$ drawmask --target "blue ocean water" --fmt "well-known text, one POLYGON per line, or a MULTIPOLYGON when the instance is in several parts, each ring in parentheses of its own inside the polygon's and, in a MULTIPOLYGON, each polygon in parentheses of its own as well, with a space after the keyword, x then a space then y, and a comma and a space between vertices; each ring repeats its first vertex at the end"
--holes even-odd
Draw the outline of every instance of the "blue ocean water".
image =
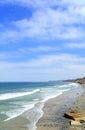
POLYGON ((8 83, 0 83, 0 122, 7 121, 12 119, 18 116, 19 116, 26 111, 30 109, 35 108, 35 106, 37 103, 41 103, 41 102, 43 103, 49 99, 57 96, 61 94, 66 91, 73 89, 75 89, 78 85, 75 83, 68 83, 60 81, 50 81, 48 82, 20 82, 12 83, 14 82, 8 83))

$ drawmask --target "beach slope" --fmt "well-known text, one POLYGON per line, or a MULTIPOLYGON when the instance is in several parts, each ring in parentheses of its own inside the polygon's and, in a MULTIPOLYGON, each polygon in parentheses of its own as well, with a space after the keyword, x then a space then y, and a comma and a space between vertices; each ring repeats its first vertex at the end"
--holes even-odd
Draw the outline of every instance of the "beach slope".
POLYGON ((61 95, 57 97, 47 101, 44 106, 43 111, 43 115, 40 119, 37 124, 37 129, 35 130, 67 130, 71 129, 70 126, 69 122, 70 120, 64 117, 64 112, 68 111, 74 106, 75 106, 77 99, 77 97, 79 97, 83 91, 84 91, 82 87, 78 87, 77 89, 66 92, 65 92, 61 95))

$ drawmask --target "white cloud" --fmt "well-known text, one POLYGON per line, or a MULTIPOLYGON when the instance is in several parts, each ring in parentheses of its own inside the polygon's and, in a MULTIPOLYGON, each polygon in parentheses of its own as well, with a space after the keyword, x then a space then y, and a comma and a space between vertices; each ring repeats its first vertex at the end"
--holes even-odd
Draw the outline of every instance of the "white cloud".
POLYGON ((42 46, 38 45, 40 46, 30 47, 21 47, 17 49, 8 51, 4 51, 0 52, 0 60, 4 60, 3 61, 5 60, 6 61, 15 59, 13 60, 17 59, 15 60, 20 60, 20 58, 23 62, 22 58, 26 57, 24 58, 26 59, 30 59, 33 57, 28 57, 31 53, 34 57, 36 55, 37 58, 40 54, 44 54, 45 55, 47 53, 51 54, 55 52, 56 54, 59 50, 60 51, 61 48, 54 46, 40 45, 42 46))
POLYGON ((83 0, 82 1, 80 0, 70 1, 66 0, 62 0, 62 3, 67 5, 80 6, 85 5, 85 1, 83 0))
POLYGON ((7 30, 3 32, 0 32, 0 37, 1 35, 0 42, 0 43, 4 44, 3 43, 15 42, 20 39, 19 33, 15 30, 7 30))
POLYGON ((70 43, 66 44, 67 47, 75 49, 76 48, 81 49, 85 49, 85 43, 70 43))
POLYGON ((27 48, 29 47, 23 48, 19 48, 18 51, 20 54, 23 53, 39 53, 42 52, 40 53, 51 52, 49 53, 53 52, 56 52, 60 50, 60 48, 55 46, 44 46, 46 45, 42 46, 31 47, 27 48))
POLYGON ((11 81, 14 80, 21 81, 21 80, 25 81, 36 80, 34 81, 47 80, 53 79, 55 80, 69 78, 84 76, 85 72, 85 60, 84 56, 83 58, 76 55, 66 54, 62 54, 58 55, 48 55, 40 56, 36 59, 33 59, 29 61, 25 62, 18 62, 14 63, 10 62, 1 62, 0 60, 0 73, 1 73, 0 77, 1 81, 2 79, 11 80, 11 81))
POLYGON ((46 6, 58 5, 63 4, 65 7, 65 5, 69 5, 80 6, 85 5, 85 1, 83 0, 82 1, 80 0, 71 1, 65 0, 59 0, 61 1, 57 0, 52 0, 54 1, 49 0, 45 1, 47 0, 37 0, 39 1, 35 0, 30 1, 32 0, 11 0, 13 1, 9 0, 3 0, 5 1, 1 0, 0 1, 2 3, 8 3, 19 4, 23 4, 23 7, 25 4, 25 6, 29 5, 36 6, 34 5, 38 6, 42 6, 45 5, 43 6, 48 5, 46 6))
POLYGON ((4 53, 0 53, 0 60, 2 60, 8 57, 7 56, 5 53, 4 53))
POLYGON ((49 0, 38 0, 40 1, 35 0, 31 1, 32 0, 25 1, 27 0, 16 0, 12 1, 8 0, 5 0, 4 3, 6 2, 8 3, 24 5, 28 6, 32 5, 32 7, 33 9, 35 5, 36 7, 35 13, 34 11, 30 19, 25 18, 21 20, 13 21, 15 22, 10 23, 13 28, 5 31, 0 33, 2 42, 3 41, 14 41, 25 38, 30 38, 45 39, 59 39, 57 38, 64 39, 81 39, 85 37, 83 26, 82 24, 85 24, 85 4, 83 3, 84 1, 77 0, 73 1, 63 0, 60 1, 56 0, 53 1, 49 0), (56 9, 53 9, 53 7, 56 7, 56 9), (79 26, 74 26, 77 25, 79 26))
POLYGON ((3 0, 5 1, 1 0, 0 1, 0 3, 6 4, 11 3, 11 4, 15 4, 28 7, 31 6, 35 8, 39 8, 48 7, 50 6, 51 7, 55 5, 58 5, 59 1, 58 3, 58 0, 52 0, 54 1, 48 0, 37 0, 39 1, 35 0, 11 0, 13 1, 9 0, 3 0))
MULTIPOLYGON (((0 0, 1 3, 6 4, 14 4, 28 8, 30 7, 34 9, 34 11, 32 15, 29 19, 25 18, 21 20, 13 21, 5 25, 0 24, 1 25, 0 36, 0 43, 4 44, 3 43, 3 42, 8 43, 17 42, 15 41, 20 40, 26 38, 38 39, 39 40, 46 39, 53 40, 60 39, 71 40, 75 39, 76 40, 80 39, 84 42, 82 43, 73 43, 66 45, 70 48, 85 48, 84 40, 85 34, 84 26, 85 22, 85 1, 83 0, 76 0, 72 1, 66 0, 18 0, 3 0, 5 1, 0 0)), ((62 79, 66 78, 73 77, 83 76, 85 73, 85 59, 84 57, 80 57, 76 55, 66 54, 45 55, 45 54, 41 56, 37 56, 37 59, 33 59, 25 62, 7 62, 3 60, 7 58, 7 56, 10 60, 15 55, 16 57, 17 51, 15 54, 13 51, 12 55, 7 54, 0 54, 0 80, 21 80, 19 81, 26 80, 28 81, 33 80, 37 80, 62 79)), ((59 48, 56 48, 48 46, 39 46, 35 48, 22 48, 18 50, 21 55, 21 53, 30 52, 35 52, 33 53, 40 52, 55 51, 59 48)))

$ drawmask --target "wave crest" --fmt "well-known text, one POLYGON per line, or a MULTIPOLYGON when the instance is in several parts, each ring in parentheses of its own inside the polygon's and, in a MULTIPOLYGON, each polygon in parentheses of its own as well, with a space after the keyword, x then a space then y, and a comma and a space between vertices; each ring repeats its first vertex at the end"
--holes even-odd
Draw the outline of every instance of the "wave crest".
POLYGON ((40 91, 40 89, 35 89, 37 90, 34 90, 30 92, 24 92, 16 93, 12 93, 0 94, 0 100, 7 100, 8 99, 20 97, 33 94, 40 91))

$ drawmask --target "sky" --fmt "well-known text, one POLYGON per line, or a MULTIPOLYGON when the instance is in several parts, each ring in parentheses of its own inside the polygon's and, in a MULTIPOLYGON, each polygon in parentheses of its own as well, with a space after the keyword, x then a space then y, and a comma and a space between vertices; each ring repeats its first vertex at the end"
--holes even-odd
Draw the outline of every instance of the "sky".
POLYGON ((69 0, 4 0, 0 0, 0 80, 1 82, 6 81, 44 81, 55 80, 70 79, 84 77, 85 75, 85 0, 73 0, 75 1, 69 0))

